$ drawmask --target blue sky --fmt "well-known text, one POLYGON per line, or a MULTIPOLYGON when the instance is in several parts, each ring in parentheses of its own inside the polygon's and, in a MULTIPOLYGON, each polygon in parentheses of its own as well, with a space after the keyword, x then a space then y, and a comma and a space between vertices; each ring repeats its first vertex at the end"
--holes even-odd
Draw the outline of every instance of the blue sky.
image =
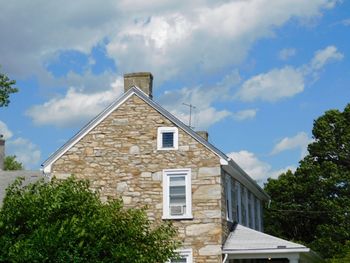
POLYGON ((0 131, 7 139, 7 154, 15 154, 27 169, 37 169, 46 158, 72 136, 86 123, 123 92, 123 73, 149 71, 154 74, 154 99, 185 122, 188 120, 188 109, 182 103, 190 103, 196 106, 193 118, 196 130, 209 130, 209 140, 243 167, 252 177, 261 182, 288 169, 295 169, 300 159, 307 153, 306 146, 312 139, 312 122, 326 110, 335 108, 342 110, 350 100, 350 1, 324 0, 291 0, 175 1, 91 1, 78 0, 64 4, 38 0, 26 2, 0 0, 2 10, 0 20, 0 58, 1 70, 17 81, 20 91, 12 96, 10 107, 0 109, 0 131))

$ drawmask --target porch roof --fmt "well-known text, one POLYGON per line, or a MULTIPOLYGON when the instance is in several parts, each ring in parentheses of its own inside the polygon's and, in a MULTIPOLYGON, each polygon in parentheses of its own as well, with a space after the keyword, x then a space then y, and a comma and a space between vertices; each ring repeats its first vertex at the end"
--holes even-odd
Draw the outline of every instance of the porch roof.
POLYGON ((303 245, 292 242, 257 231, 241 225, 237 223, 235 230, 230 233, 224 245, 223 250, 224 253, 232 254, 237 253, 247 252, 256 253, 268 252, 272 253, 291 252, 308 252, 311 250, 303 245))

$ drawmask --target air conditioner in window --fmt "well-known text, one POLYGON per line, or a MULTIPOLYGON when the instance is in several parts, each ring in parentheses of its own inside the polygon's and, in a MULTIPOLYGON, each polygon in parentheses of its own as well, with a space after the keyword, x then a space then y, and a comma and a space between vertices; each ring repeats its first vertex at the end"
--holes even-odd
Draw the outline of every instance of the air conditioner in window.
POLYGON ((170 214, 173 215, 184 215, 185 211, 185 206, 183 205, 173 205, 175 206, 170 206, 170 214))

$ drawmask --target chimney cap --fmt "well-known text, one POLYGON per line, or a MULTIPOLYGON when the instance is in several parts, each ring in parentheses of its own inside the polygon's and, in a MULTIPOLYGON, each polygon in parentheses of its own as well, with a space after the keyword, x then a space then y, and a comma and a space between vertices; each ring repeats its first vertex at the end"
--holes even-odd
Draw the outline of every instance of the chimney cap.
POLYGON ((132 73, 126 73, 124 74, 124 78, 133 77, 147 77, 149 76, 152 80, 153 78, 153 76, 151 72, 134 72, 132 73))
POLYGON ((131 87, 136 86, 142 90, 144 92, 151 98, 152 98, 153 80, 153 75, 149 72, 137 72, 133 73, 128 73, 124 74, 124 91, 127 92, 131 87))
POLYGON ((196 131, 197 134, 207 141, 208 141, 209 135, 207 131, 196 131))

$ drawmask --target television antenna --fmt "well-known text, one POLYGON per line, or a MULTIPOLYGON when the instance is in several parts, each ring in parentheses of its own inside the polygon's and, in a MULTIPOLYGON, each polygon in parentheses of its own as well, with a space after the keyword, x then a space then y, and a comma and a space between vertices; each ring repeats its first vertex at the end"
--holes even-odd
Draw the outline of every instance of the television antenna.
POLYGON ((185 103, 181 103, 184 105, 188 107, 189 107, 189 112, 190 110, 189 117, 189 125, 188 123, 189 128, 193 129, 195 128, 191 126, 192 122, 191 124, 192 118, 192 109, 196 109, 196 107, 194 105, 185 103))

